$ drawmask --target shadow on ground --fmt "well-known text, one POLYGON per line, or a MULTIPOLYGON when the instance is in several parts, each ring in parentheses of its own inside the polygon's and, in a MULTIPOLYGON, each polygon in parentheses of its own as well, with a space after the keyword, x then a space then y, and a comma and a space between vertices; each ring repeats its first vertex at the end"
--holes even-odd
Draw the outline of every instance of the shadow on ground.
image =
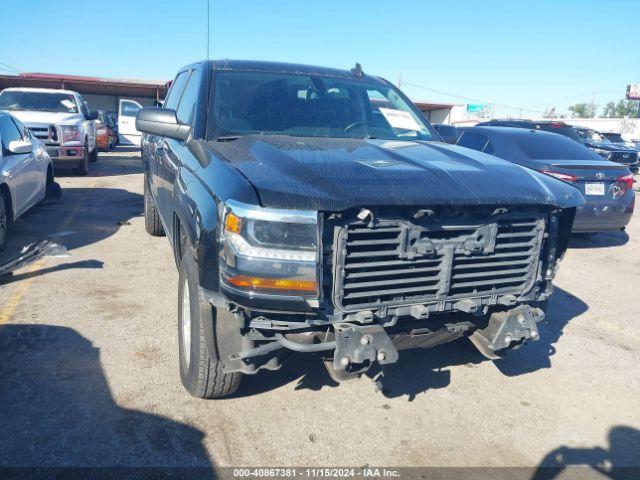
POLYGON ((596 248, 605 248, 625 245, 629 240, 628 234, 624 231, 610 231, 593 234, 585 235, 574 234, 570 237, 569 248, 575 249, 596 248))
MULTIPOLYGON (((359 379, 349 381, 374 381, 382 395, 389 398, 406 397, 410 402, 419 394, 431 389, 445 388, 451 383, 451 366, 466 366, 471 368, 480 363, 489 361, 478 352, 466 338, 457 341, 432 348, 401 351, 399 361, 380 370, 373 368, 359 379)), ((551 358, 555 353, 557 344, 567 323, 587 310, 588 306, 578 298, 557 287, 549 303, 547 319, 539 326, 541 337, 538 342, 530 342, 518 350, 511 351, 505 358, 494 362, 499 371, 507 376, 518 376, 551 367, 551 358)), ((320 390, 325 387, 332 388, 340 385, 330 377, 320 359, 312 355, 294 354, 279 372, 261 372, 257 375, 244 377, 242 386, 234 397, 256 395, 292 382, 297 381, 296 389, 320 390)))
POLYGON ((635 480, 640 478, 640 430, 627 426, 616 426, 610 429, 608 436, 608 448, 599 447, 585 448, 575 448, 567 446, 562 446, 548 453, 542 461, 532 477, 532 480, 550 480, 558 478, 610 478, 616 480, 635 480))
MULTIPOLYGON (((213 464, 202 444, 204 434, 197 429, 160 416, 123 408, 115 403, 100 364, 100 352, 88 340, 70 328, 35 324, 25 325, 0 325, 0 420, 0 471, 5 467, 85 467, 105 469, 116 467, 146 468, 151 467, 194 469, 187 477, 214 478, 213 464)), ((157 470, 148 477, 143 469, 140 475, 130 475, 126 478, 160 478, 157 470)), ((188 478, 179 475, 175 478, 188 478)))
MULTIPOLYGON (((18 255, 25 246, 47 239, 64 245, 70 253, 75 249, 98 242, 114 234, 121 228, 128 228, 130 219, 143 213, 143 196, 123 189, 98 188, 64 188, 62 198, 59 202, 38 206, 19 219, 11 228, 7 248, 0 256, 0 265, 18 255)), ((48 268, 14 276, 3 277, 0 283, 8 283, 24 277, 30 277, 58 270, 73 268, 102 268, 103 262, 97 259, 75 263, 71 255, 67 262, 48 268)))

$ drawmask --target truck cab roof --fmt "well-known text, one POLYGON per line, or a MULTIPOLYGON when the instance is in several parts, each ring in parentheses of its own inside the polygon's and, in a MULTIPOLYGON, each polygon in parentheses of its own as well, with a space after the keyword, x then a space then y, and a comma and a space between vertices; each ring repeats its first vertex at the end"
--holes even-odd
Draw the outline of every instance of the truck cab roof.
POLYGON ((63 89, 36 88, 30 87, 10 87, 2 90, 3 91, 15 91, 26 92, 49 93, 60 93, 74 95, 79 95, 79 93, 75 91, 63 89))

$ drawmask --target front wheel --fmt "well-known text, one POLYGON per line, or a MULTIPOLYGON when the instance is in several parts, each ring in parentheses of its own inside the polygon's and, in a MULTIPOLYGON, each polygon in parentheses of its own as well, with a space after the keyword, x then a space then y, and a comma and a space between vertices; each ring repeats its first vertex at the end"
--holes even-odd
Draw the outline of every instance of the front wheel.
POLYGON ((84 176, 88 174, 89 170, 89 156, 85 147, 83 158, 75 170, 75 173, 79 175, 84 176))
POLYGON ((223 373, 223 364, 217 350, 217 327, 218 315, 224 312, 219 312, 208 302, 200 297, 200 292, 196 261, 186 252, 180 264, 178 296, 178 315, 179 359, 181 380, 184 386, 191 395, 198 398, 209 399, 219 398, 233 394, 239 387, 242 373, 223 373), (213 326, 213 342, 206 342, 206 328, 213 326))
POLYGON ((96 145, 89 155, 89 161, 92 163, 94 163, 98 161, 98 149, 97 145, 96 145))

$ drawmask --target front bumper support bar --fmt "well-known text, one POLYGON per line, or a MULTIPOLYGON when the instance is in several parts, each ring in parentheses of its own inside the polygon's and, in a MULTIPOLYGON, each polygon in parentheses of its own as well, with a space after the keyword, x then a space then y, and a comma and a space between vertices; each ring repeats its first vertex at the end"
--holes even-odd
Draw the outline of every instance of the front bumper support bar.
POLYGON ((529 339, 536 341, 540 338, 536 324, 546 318, 543 309, 522 305, 507 311, 496 312, 491 315, 487 326, 483 329, 474 331, 469 337, 472 342, 485 357, 495 360, 501 358, 500 352, 509 348, 513 349, 518 348, 529 339))
POLYGON ((335 329, 336 347, 334 355, 333 366, 334 370, 344 370, 351 364, 361 365, 367 362, 372 363, 376 361, 381 364, 388 364, 397 362, 398 358, 398 352, 384 329, 381 325, 370 325, 362 326, 345 323, 335 324, 335 329))

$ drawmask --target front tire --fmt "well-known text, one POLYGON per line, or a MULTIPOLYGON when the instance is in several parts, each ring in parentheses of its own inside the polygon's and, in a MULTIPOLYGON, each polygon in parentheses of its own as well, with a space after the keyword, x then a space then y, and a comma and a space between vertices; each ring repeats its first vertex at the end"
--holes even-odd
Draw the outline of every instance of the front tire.
POLYGON ((84 176, 88 174, 89 170, 89 157, 85 147, 83 158, 76 169, 75 168, 75 173, 78 175, 84 176))
POLYGON ((201 298, 198 277, 198 268, 195 261, 189 253, 185 254, 180 264, 178 296, 178 333, 180 374, 183 385, 192 396, 205 399, 221 398, 233 394, 239 387, 242 374, 237 372, 229 373, 223 373, 223 363, 220 358, 217 349, 217 316, 228 312, 219 312, 207 301, 201 298), (207 325, 213 325, 213 352, 209 347, 206 337, 205 329, 207 325))
POLYGON ((92 163, 94 163, 98 161, 98 149, 97 145, 96 145, 89 155, 89 161, 92 163))
POLYGON ((152 236, 160 237, 165 235, 164 229, 162 225, 158 211, 153 199, 149 191, 146 177, 144 180, 144 203, 145 225, 145 231, 152 236))

